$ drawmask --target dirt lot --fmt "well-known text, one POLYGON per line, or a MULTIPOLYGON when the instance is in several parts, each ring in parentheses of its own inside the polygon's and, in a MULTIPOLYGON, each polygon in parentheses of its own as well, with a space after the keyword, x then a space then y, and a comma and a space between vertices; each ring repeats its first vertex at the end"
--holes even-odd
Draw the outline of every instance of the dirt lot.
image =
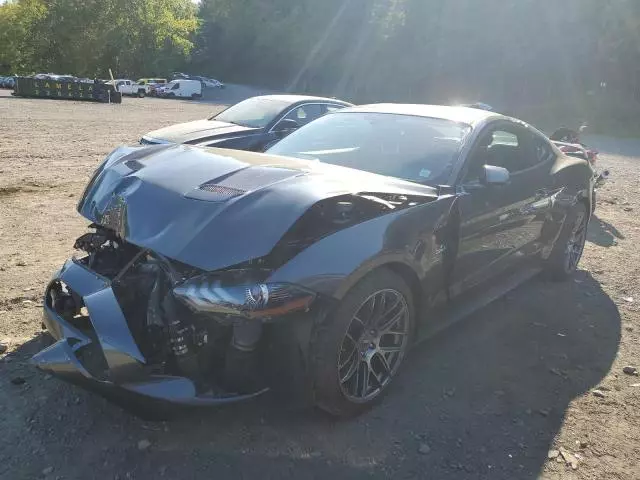
POLYGON ((144 132, 170 123, 203 118, 220 107, 210 105, 157 99, 125 99, 121 106, 62 101, 16 99, 0 94, 0 338, 9 348, 0 358, 0 479, 46 478, 85 479, 218 478, 365 478, 378 477, 448 479, 640 479, 640 377, 623 374, 625 365, 640 367, 640 217, 640 142, 597 138, 589 139, 605 153, 600 162, 612 170, 612 179, 600 194, 600 204, 592 223, 582 269, 570 283, 550 284, 536 279, 416 349, 391 392, 377 408, 355 420, 338 423, 317 412, 294 409, 264 401, 193 415, 168 423, 144 422, 97 397, 38 372, 28 365, 28 357, 40 348, 40 297, 51 273, 72 253, 73 240, 85 230, 86 223, 75 211, 75 204, 93 168, 118 144, 135 142, 144 132))

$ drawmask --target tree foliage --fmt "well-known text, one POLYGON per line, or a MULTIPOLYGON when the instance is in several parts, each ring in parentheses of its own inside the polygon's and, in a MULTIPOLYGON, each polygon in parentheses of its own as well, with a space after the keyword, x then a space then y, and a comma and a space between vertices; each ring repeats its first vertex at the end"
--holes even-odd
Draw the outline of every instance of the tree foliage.
POLYGON ((198 5, 189 0, 14 0, 0 6, 0 63, 14 72, 51 71, 84 75, 105 75, 109 66, 119 75, 165 75, 177 68, 222 79, 286 90, 330 94, 357 101, 400 101, 423 102, 483 101, 502 106, 562 104, 565 109, 586 103, 606 90, 631 99, 634 109, 640 100, 640 0, 200 0, 198 5))
POLYGON ((0 63, 15 73, 28 73, 38 71, 64 73, 87 76, 105 76, 110 67, 118 76, 153 75, 165 73, 175 67, 186 65, 193 46, 193 38, 198 26, 195 5, 189 0, 18 0, 0 6, 0 63))
POLYGON ((490 102, 540 102, 598 89, 603 82, 628 90, 638 89, 638 66, 640 43, 640 2, 634 0, 371 0, 202 0, 200 11, 202 26, 193 60, 196 67, 222 77, 302 90, 321 91, 363 100, 431 101, 436 102, 483 100, 490 102))

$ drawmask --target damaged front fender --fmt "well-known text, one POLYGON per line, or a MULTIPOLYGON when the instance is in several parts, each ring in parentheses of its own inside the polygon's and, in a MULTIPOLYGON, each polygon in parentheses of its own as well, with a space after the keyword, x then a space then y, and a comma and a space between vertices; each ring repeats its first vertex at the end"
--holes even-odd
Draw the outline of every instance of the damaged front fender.
POLYGON ((445 227, 455 197, 449 195, 425 204, 417 205, 409 209, 392 212, 337 232, 311 245, 273 273, 267 281, 295 283, 325 295, 340 299, 364 276, 376 268, 386 265, 399 264, 405 266, 419 282, 423 283, 426 291, 436 291, 443 287, 443 253, 446 249, 440 230, 445 227))

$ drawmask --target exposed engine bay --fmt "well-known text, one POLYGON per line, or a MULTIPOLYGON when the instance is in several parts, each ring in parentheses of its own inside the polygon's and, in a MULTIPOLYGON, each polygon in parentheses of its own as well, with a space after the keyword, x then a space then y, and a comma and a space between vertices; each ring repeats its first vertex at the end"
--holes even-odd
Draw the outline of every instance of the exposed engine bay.
MULTIPOLYGON (((88 254, 77 261, 88 269, 108 279, 134 340, 151 371, 156 374, 187 377, 195 384, 198 394, 220 386, 225 392, 240 393, 253 393, 265 388, 265 373, 261 368, 265 363, 259 359, 265 353, 266 342, 262 342, 265 327, 262 321, 246 318, 218 299, 217 308, 189 308, 198 304, 200 296, 215 295, 215 288, 204 293, 204 282, 193 287, 197 292, 191 302, 177 296, 176 291, 185 291, 185 287, 175 287, 203 273, 126 242, 107 229, 93 224, 94 232, 87 233, 77 239, 74 247, 88 254)), ((60 281, 48 291, 52 307, 73 325, 86 331, 91 329, 90 322, 85 313, 85 306, 79 295, 60 281)), ((222 293, 225 282, 232 284, 241 277, 242 272, 230 270, 217 291, 222 293)), ((257 282, 257 291, 242 292, 257 303, 267 294, 257 282)), ((98 378, 109 379, 108 372, 93 370, 92 374, 98 378)), ((92 368, 105 370, 106 364, 103 360, 92 368)), ((238 296, 238 305, 244 300, 238 296)), ((233 303, 233 299, 227 299, 226 303, 233 303)))

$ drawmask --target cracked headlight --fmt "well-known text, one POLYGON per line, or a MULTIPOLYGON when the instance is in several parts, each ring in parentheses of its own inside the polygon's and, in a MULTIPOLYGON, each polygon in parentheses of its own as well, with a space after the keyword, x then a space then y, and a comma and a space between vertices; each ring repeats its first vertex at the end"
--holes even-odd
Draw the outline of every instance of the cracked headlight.
POLYGON ((249 318, 267 319, 298 311, 306 310, 315 298, 315 293, 295 285, 286 283, 266 283, 242 281, 237 283, 224 282, 219 275, 211 276, 206 274, 191 279, 173 288, 173 295, 194 311, 224 314, 249 318))

